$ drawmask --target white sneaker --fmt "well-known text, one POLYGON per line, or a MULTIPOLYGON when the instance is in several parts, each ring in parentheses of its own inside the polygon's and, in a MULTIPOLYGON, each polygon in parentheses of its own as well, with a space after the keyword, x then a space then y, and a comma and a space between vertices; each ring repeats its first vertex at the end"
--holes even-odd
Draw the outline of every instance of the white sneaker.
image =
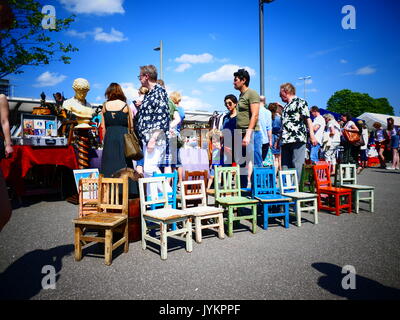
POLYGON ((397 168, 391 167, 387 167, 388 170, 395 170, 397 168))

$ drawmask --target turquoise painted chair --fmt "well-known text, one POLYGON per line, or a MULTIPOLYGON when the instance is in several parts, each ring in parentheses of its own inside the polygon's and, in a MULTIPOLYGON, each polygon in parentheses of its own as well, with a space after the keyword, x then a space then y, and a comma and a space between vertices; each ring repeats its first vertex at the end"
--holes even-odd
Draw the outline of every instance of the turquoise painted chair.
POLYGON ((276 184, 276 175, 274 167, 265 167, 261 168, 254 168, 253 172, 252 193, 253 197, 259 201, 263 206, 263 229, 268 229, 268 218, 283 217, 284 219, 284 224, 285 228, 289 228, 289 205, 293 200, 289 197, 279 194, 276 184), (279 212, 272 212, 277 211, 279 212))

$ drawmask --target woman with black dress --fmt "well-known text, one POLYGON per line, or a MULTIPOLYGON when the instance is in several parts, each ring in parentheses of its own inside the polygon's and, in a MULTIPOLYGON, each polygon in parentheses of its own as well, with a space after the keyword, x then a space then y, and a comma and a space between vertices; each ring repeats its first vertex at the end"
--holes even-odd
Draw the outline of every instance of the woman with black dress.
MULTIPOLYGON (((128 117, 132 117, 132 112, 126 102, 126 98, 120 85, 116 83, 111 83, 104 94, 107 100, 103 105, 101 126, 104 134, 102 160, 100 173, 107 177, 111 177, 111 175, 121 169, 128 167, 133 169, 133 164, 132 160, 125 157, 124 146, 124 134, 128 133, 128 117)), ((138 196, 138 188, 137 183, 129 179, 129 190, 130 198, 138 196)))

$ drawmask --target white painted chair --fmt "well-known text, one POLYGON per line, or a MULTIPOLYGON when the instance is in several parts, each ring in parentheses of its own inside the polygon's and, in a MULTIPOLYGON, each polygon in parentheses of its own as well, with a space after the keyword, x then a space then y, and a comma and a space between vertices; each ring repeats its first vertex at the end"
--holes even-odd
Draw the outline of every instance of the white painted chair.
POLYGON ((279 186, 281 195, 291 197, 294 201, 295 208, 295 212, 297 219, 297 226, 301 227, 301 220, 302 212, 314 213, 314 224, 318 224, 318 216, 317 199, 318 195, 313 193, 299 192, 299 188, 298 183, 296 170, 280 170, 279 173, 279 186))
POLYGON ((207 197, 205 189, 205 180, 194 180, 190 181, 181 181, 182 208, 185 212, 190 213, 194 216, 194 221, 195 225, 194 227, 197 243, 202 243, 202 229, 211 229, 217 231, 219 239, 224 239, 224 228, 223 215, 224 209, 211 206, 207 206, 207 197), (201 200, 201 204, 194 207, 188 207, 188 201, 192 200, 201 200), (201 224, 205 219, 208 224, 201 224), (209 224, 211 218, 215 220, 209 224))
POLYGON ((142 240, 142 249, 145 250, 147 246, 147 241, 160 245, 161 257, 162 260, 167 260, 167 250, 168 252, 167 241, 169 236, 181 236, 186 242, 186 252, 192 252, 192 213, 187 213, 183 210, 173 209, 168 203, 167 182, 165 177, 153 177, 151 178, 143 178, 139 179, 139 185, 141 212, 142 240), (146 194, 147 190, 152 190, 152 184, 157 185, 161 183, 162 192, 157 192, 154 194, 146 194), (177 230, 168 231, 168 225, 181 222, 182 227, 175 229, 177 230), (150 235, 150 229, 160 229, 160 240, 154 236, 150 235), (150 206, 156 204, 164 204, 163 208, 151 210, 150 206), (146 222, 151 222, 153 226, 148 226, 146 222))
POLYGON ((368 202, 370 207, 370 212, 374 212, 374 186, 362 185, 357 184, 356 164, 338 164, 337 174, 335 180, 337 186, 344 187, 352 189, 353 193, 353 197, 355 206, 355 212, 359 214, 360 204, 361 201, 368 202), (368 195, 362 195, 366 193, 368 195))

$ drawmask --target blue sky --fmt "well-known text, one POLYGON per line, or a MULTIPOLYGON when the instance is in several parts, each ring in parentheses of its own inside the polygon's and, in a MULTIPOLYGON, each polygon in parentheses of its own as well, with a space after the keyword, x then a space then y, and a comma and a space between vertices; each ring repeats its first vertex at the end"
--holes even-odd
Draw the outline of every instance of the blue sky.
MULTIPOLYGON (((117 82, 122 85, 127 96, 132 99, 137 95, 139 66, 149 64, 159 65, 159 52, 153 50, 163 40, 164 78, 168 91, 179 91, 184 96, 181 104, 186 110, 224 111, 223 99, 228 93, 238 95, 232 84, 232 73, 239 67, 246 67, 251 73, 250 88, 260 91, 258 0, 206 0, 200 1, 182 0, 154 1, 118 0, 50 0, 40 2, 44 5, 54 5, 58 18, 64 18, 74 13, 76 18, 69 31, 58 35, 54 38, 79 47, 79 52, 71 53, 71 64, 67 65, 56 62, 45 66, 24 68, 25 73, 8 77, 15 86, 14 96, 38 98, 43 90, 49 98, 56 91, 64 92, 66 98, 74 95, 71 86, 74 79, 79 77, 86 78, 92 86, 87 99, 93 103, 103 103, 104 93, 109 83, 117 82)), ((400 44, 398 40, 400 1, 394 0, 301 0, 277 0, 264 6, 265 46, 265 90, 267 102, 279 101, 279 85, 285 82, 292 82, 297 88, 297 96, 304 97, 303 82, 297 78, 310 75, 311 79, 306 86, 306 97, 310 105, 316 105, 324 108, 329 97, 336 91, 344 89, 366 93, 375 98, 386 97, 394 108, 396 115, 400 115, 400 92, 398 88, 399 81, 396 72, 400 59, 400 44), (344 5, 351 5, 355 8, 356 29, 342 29, 342 20, 346 15, 341 12, 344 5)))

